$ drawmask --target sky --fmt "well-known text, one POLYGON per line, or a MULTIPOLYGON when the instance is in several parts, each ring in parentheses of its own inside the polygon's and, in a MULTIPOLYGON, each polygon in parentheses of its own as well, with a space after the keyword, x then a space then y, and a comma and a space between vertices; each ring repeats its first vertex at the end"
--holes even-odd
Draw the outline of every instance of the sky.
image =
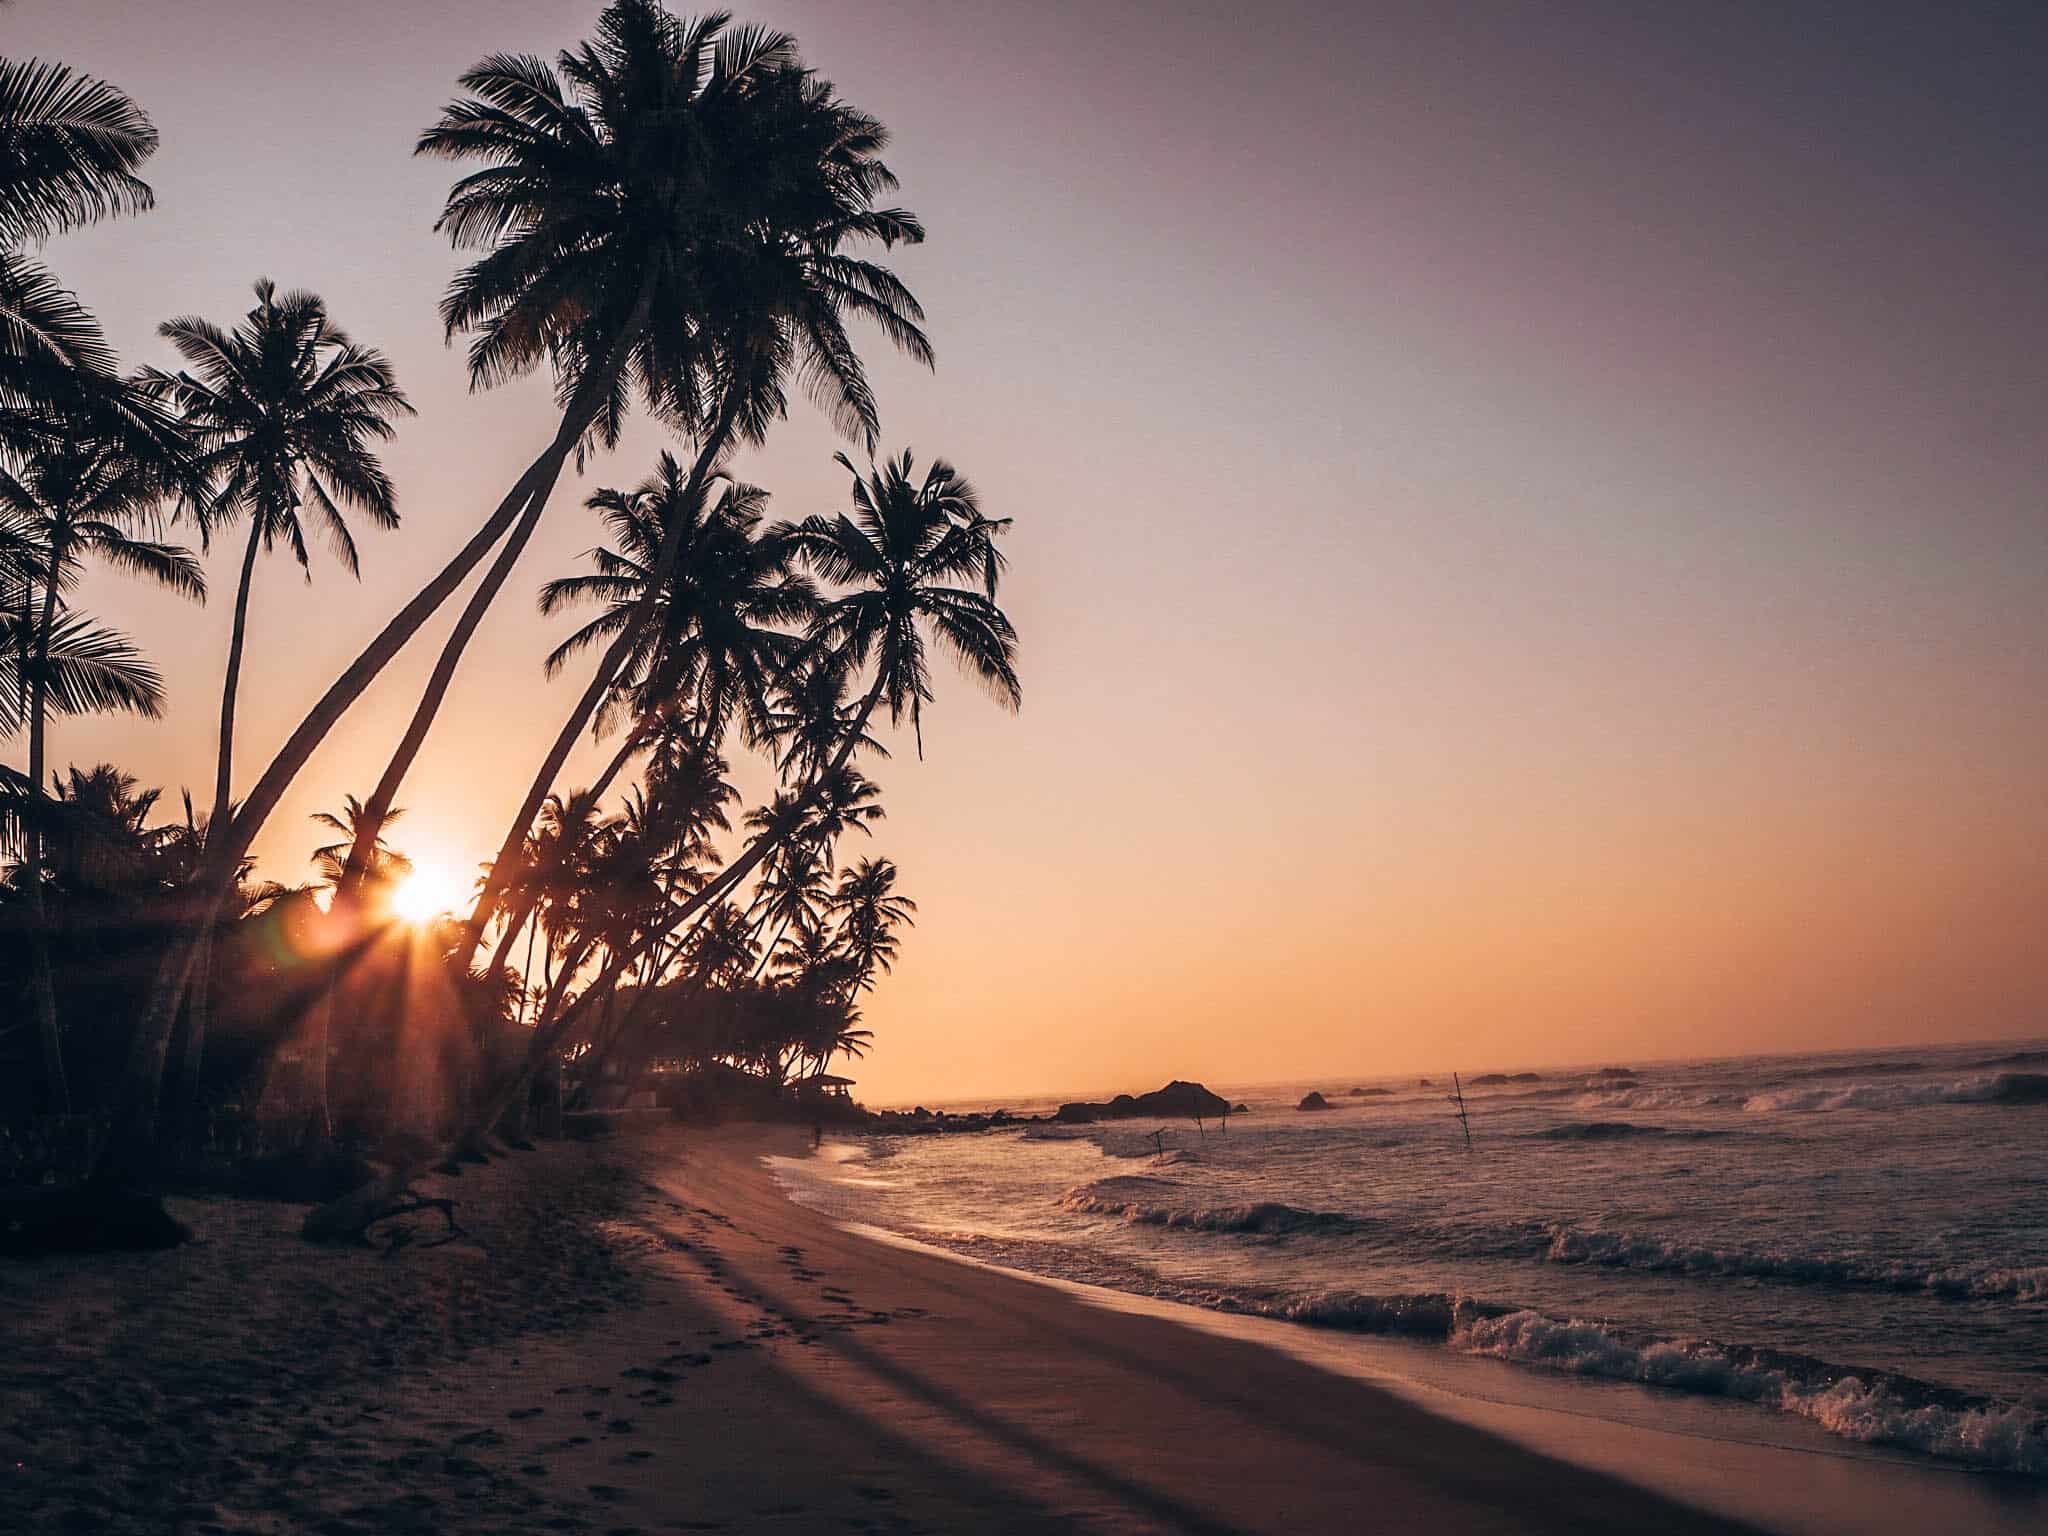
MULTIPOLYGON (((2048 10, 2017 5, 877 4, 773 2, 741 14, 796 33, 807 60, 896 135, 888 157, 931 238, 894 261, 930 311, 935 374, 864 338, 883 409, 883 450, 949 457, 1014 524, 1003 604, 1021 630, 1025 707, 1014 718, 943 673, 922 760, 899 738, 873 850, 897 860, 920 920, 866 1012, 878 1045, 854 1071, 871 1102, 1692 1056, 2035 1035, 2048 1030, 2048 430, 2048 10)), ((404 527, 363 533, 360 585, 317 551, 310 586, 281 552, 259 568, 238 735, 238 792, 360 646, 488 513, 554 426, 544 379, 475 396, 434 312, 457 259, 430 230, 452 170, 409 154, 465 67, 489 51, 551 52, 586 34, 594 0, 18 1, 0 12, 0 52, 57 58, 127 89, 159 125, 155 212, 60 238, 46 253, 133 365, 173 361, 154 328, 173 314, 239 318, 259 275, 322 293, 339 325, 389 354, 420 413, 388 449, 404 527)), ((488 855, 586 675, 543 685, 538 663, 565 625, 537 617, 530 595, 596 542, 588 490, 639 481, 664 441, 642 421, 554 501, 401 796, 400 847, 458 870, 488 855)), ((216 544, 206 609, 95 574, 80 602, 139 637, 171 679, 167 719, 61 722, 53 762, 114 760, 152 785, 209 787, 237 546, 216 544)), ((306 879, 312 813, 373 786, 457 604, 366 695, 288 794, 255 846, 267 876, 306 879)), ((846 504, 830 426, 805 404, 738 468, 794 518, 846 504)), ((564 779, 587 783, 609 750, 585 744, 564 779)))

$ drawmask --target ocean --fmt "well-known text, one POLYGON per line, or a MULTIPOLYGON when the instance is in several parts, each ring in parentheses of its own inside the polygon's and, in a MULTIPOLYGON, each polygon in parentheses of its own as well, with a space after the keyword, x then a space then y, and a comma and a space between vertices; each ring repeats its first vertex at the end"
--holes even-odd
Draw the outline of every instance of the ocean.
MULTIPOLYGON (((777 1170, 795 1197, 835 1215, 1020 1270, 1225 1312, 1280 1319, 1365 1348, 1387 1337, 1562 1378, 1638 1384, 1632 1403, 1707 1399, 1746 1415, 1816 1426, 1848 1445, 1879 1447, 1995 1470, 2048 1478, 2048 1044, 2018 1044, 1481 1074, 1465 1080, 1471 1145, 1446 1099, 1451 1079, 1352 1079, 1212 1088, 1249 1108, 1223 1127, 1147 1120, 962 1135, 852 1138, 777 1170), (1324 1113, 1294 1107, 1313 1088, 1335 1107, 1324 1113)), ((1006 1108, 1038 1113, 1048 1102, 1017 1099, 1006 1108)), ((1588 1412, 1612 1401, 1587 1392, 1588 1412)))

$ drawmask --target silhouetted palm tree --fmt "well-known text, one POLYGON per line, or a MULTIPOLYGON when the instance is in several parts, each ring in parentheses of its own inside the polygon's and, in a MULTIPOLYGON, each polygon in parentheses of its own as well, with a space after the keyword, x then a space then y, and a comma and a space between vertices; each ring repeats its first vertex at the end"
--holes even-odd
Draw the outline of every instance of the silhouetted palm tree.
POLYGON ((151 189, 133 174, 158 145, 156 131, 140 108, 118 89, 54 62, 0 60, 0 446, 16 451, 56 442, 81 420, 105 434, 131 427, 132 396, 115 372, 114 357, 92 315, 43 264, 24 253, 23 247, 106 217, 149 209, 151 189))
MULTIPOLYGON (((703 318, 694 332, 669 323, 649 327, 650 358, 662 358, 665 371, 637 366, 649 408, 695 430, 701 447, 689 483, 700 487, 734 436, 759 442, 786 407, 785 381, 794 370, 841 430, 873 447, 878 424, 873 397, 844 325, 848 315, 870 319, 899 347, 928 364, 931 356, 916 300, 892 273, 843 253, 853 241, 916 241, 923 231, 906 212, 874 207, 875 195, 896 185, 879 156, 887 137, 878 122, 846 106, 797 62, 793 39, 754 28, 727 29, 723 16, 684 27, 646 4, 615 7, 617 38, 562 63, 571 83, 597 101, 632 101, 645 86, 687 138, 704 131, 681 162, 705 178, 695 212, 721 216, 697 225, 698 247, 670 249, 648 279, 695 281, 703 318), (677 89, 677 79, 696 81, 700 65, 646 70, 640 53, 689 59, 716 40, 702 90, 677 89)), ((592 715, 616 681, 682 553, 685 527, 667 528, 636 612, 626 620, 539 768, 501 846, 512 848, 592 715)), ((459 194, 463 220, 498 234, 531 183, 508 169, 501 181, 482 171, 459 194)), ((560 160, 558 107, 529 72, 504 102, 534 109, 552 158, 560 160)), ((454 152, 495 156, 510 167, 523 160, 495 123, 489 133, 456 132, 448 141, 454 152)), ((518 313, 522 298, 481 280, 468 298, 474 315, 498 320, 518 313)), ((513 358, 538 347, 534 332, 500 327, 480 338, 471 356, 490 358, 502 343, 513 358)), ((481 936, 487 898, 471 919, 472 946, 481 936)), ((660 175, 675 183, 675 161, 667 161, 660 175)))
POLYGON ((225 828, 230 800, 236 699, 245 639, 248 602, 257 553, 284 543, 310 579, 310 559, 302 513, 307 511, 351 575, 360 575, 357 551, 341 507, 352 506, 381 528, 396 528, 395 492, 370 444, 390 438, 396 416, 413 414, 386 359, 375 350, 357 345, 331 323, 321 299, 304 291, 280 294, 268 278, 255 283, 256 305, 231 333, 194 315, 173 319, 159 328, 190 367, 174 375, 153 369, 144 373, 145 386, 177 410, 215 480, 202 515, 208 530, 246 517, 250 530, 240 570, 223 691, 212 823, 225 828))
MULTIPOLYGON (((0 469, 0 502, 23 549, 24 580, 18 622, 34 625, 20 667, 27 679, 28 778, 32 794, 40 794, 45 772, 47 718, 53 678, 50 662, 67 593, 74 588, 88 559, 106 564, 203 600, 204 574, 188 550, 139 536, 137 530, 155 522, 165 495, 164 465, 153 456, 134 454, 131 440, 78 438, 35 444, 17 456, 18 470, 0 469)), ((35 1009, 43 1047, 47 1090, 56 1113, 68 1113, 68 1086, 62 1065, 60 1037, 44 922, 40 828, 31 821, 26 842, 25 866, 31 918, 37 929, 32 945, 35 1009)), ((127 686, 142 679, 104 665, 90 674, 116 705, 130 705, 155 696, 127 686)), ((76 624, 62 637, 75 652, 82 632, 76 624)), ((102 648, 101 662, 120 659, 102 648)), ((86 676, 73 668, 73 683, 86 676)))
MULTIPOLYGON (((936 461, 921 482, 914 482, 909 452, 864 479, 841 457, 854 479, 854 511, 834 518, 819 516, 780 529, 815 573, 848 590, 826 600, 811 628, 811 643, 855 670, 873 666, 873 680, 833 756, 800 793, 778 795, 761 827, 732 861, 694 897, 671 908, 598 978, 599 987, 710 904, 727 899, 780 844, 801 835, 828 783, 848 765, 879 702, 889 700, 893 719, 909 713, 915 725, 931 695, 925 630, 929 630, 969 674, 1011 709, 1021 704, 1021 687, 1014 666, 1017 634, 994 600, 1004 562, 995 542, 1011 524, 984 516, 970 485, 945 461, 936 461), (970 579, 978 589, 952 585, 970 579)), ((577 1022, 580 1001, 546 1029, 537 1031, 528 1056, 531 1063, 577 1022)))
MULTIPOLYGON (((319 1132, 323 1138, 332 1134, 328 1087, 328 1060, 336 993, 352 946, 345 931, 333 945, 327 978, 313 1005, 307 1052, 312 1068, 312 1093, 319 1132)), ((318 826, 336 833, 339 840, 313 848, 310 857, 323 885, 336 894, 330 898, 328 931, 334 933, 333 907, 338 898, 340 880, 350 853, 362 837, 363 805, 353 794, 346 794, 340 812, 318 811, 309 818, 318 826)), ((386 890, 412 872, 412 860, 380 838, 365 841, 371 851, 369 879, 386 890)), ((394 808, 383 817, 386 826, 404 815, 403 808, 394 808)))
MULTIPOLYGON (((231 869, 316 747, 383 668, 509 531, 511 535, 454 629, 391 764, 369 802, 371 835, 429 728, 464 647, 537 521, 568 454, 590 443, 610 445, 636 390, 655 416, 700 438, 705 472, 733 434, 757 438, 784 406, 781 383, 793 366, 840 417, 874 434, 873 401, 843 326, 848 314, 876 321, 899 346, 928 359, 915 300, 889 272, 843 254, 850 242, 920 240, 914 218, 873 204, 894 182, 879 158, 886 134, 800 66, 789 38, 755 29, 729 29, 723 16, 684 25, 651 0, 617 0, 601 14, 595 40, 559 57, 559 72, 533 57, 491 56, 463 77, 466 91, 418 145, 421 153, 485 163, 454 186, 439 225, 456 243, 485 253, 458 277, 442 308, 449 333, 472 331, 471 379, 485 387, 550 363, 565 410, 555 436, 471 540, 384 629, 319 700, 256 783, 210 871, 203 900, 224 895, 231 869)), ((135 1039, 114 1156, 133 1158, 148 1140, 172 1022, 191 958, 175 949, 166 957, 135 1039)), ((554 775, 551 769, 513 820, 500 854, 514 851, 554 775)), ((473 916, 465 958, 482 935, 473 916)), ((496 907, 488 885, 477 913, 496 907)))
POLYGON ((856 968, 855 990, 872 989, 875 970, 890 971, 899 946, 894 930, 900 926, 915 926, 916 902, 895 892, 898 869, 889 859, 865 859, 844 871, 828 905, 839 918, 839 942, 856 968))
POLYGON ((550 653, 545 666, 551 677, 577 652, 622 633, 651 593, 651 619, 641 629, 614 686, 619 707, 643 721, 686 717, 713 747, 735 717, 750 745, 767 738, 771 686, 797 649, 797 637, 776 626, 801 625, 816 612, 817 594, 808 579, 790 573, 786 546, 760 532, 766 492, 734 482, 708 507, 711 479, 695 489, 675 457, 664 451, 653 474, 631 493, 601 488, 586 503, 600 514, 614 545, 590 551, 595 573, 552 580, 541 591, 540 612, 549 616, 574 603, 602 602, 606 610, 580 627, 550 653), (679 519, 685 527, 680 556, 663 591, 651 589, 653 570, 670 530, 679 519))
POLYGON ((996 542, 1010 522, 985 518, 970 484, 943 460, 934 461, 920 484, 912 480, 913 459, 908 451, 863 478, 843 454, 837 458, 853 477, 853 511, 833 517, 815 516, 782 528, 798 559, 827 581, 851 589, 824 604, 813 641, 858 670, 873 659, 875 679, 870 698, 886 699, 894 723, 908 713, 921 748, 921 711, 932 696, 924 631, 929 630, 967 672, 1013 709, 1022 696, 1014 669, 1015 631, 993 601, 1004 559, 996 542), (975 582, 981 590, 951 585, 962 580, 975 582))
MULTIPOLYGON (((313 848, 310 858, 323 883, 331 889, 338 887, 342 872, 350 853, 361 837, 363 825, 363 803, 352 794, 346 794, 341 812, 324 811, 313 813, 311 820, 317 825, 338 834, 338 841, 313 848)), ((380 837, 370 843, 373 877, 377 883, 388 886, 405 878, 413 869, 412 859, 392 847, 380 837)), ((405 816, 404 808, 391 808, 383 818, 385 826, 405 816)))
MULTIPOLYGON (((843 328, 846 314, 866 315, 914 355, 929 359, 915 301, 889 272, 842 254, 852 241, 915 242, 923 232, 907 214, 873 206, 894 181, 878 157, 886 135, 801 67, 792 38, 713 17, 682 23, 649 0, 620 0, 601 15, 595 40, 560 56, 555 70, 533 57, 492 56, 463 78, 472 97, 454 104, 421 141, 420 152, 485 164, 453 188, 440 225, 457 244, 487 251, 460 275, 442 307, 449 329, 473 331, 472 377, 487 385, 550 361, 573 416, 587 393, 589 440, 610 447, 635 390, 651 413, 701 445, 689 479, 696 495, 735 436, 759 442, 784 408, 783 381, 793 366, 840 423, 872 440, 876 417, 864 374, 843 328)), ((431 722, 471 630, 516 561, 546 498, 538 489, 451 638, 385 780, 393 794, 431 722)), ((503 841, 512 847, 557 774, 565 748, 540 775, 503 841)), ((676 538, 655 559, 657 590, 679 556, 676 538)), ((579 714, 586 719, 610 683, 606 676, 579 714)), ((563 730, 572 747, 581 721, 563 730)))

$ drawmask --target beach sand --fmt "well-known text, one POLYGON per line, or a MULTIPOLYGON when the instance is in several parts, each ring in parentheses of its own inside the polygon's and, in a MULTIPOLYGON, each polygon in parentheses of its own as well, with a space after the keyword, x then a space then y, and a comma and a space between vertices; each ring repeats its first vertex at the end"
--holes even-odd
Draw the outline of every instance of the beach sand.
POLYGON ((760 1160, 808 1140, 799 1132, 741 1128, 706 1133, 664 1123, 601 1143, 555 1146, 421 1186, 458 1200, 459 1240, 430 1248, 439 1218, 410 1218, 419 1240, 392 1253, 314 1248, 295 1237, 302 1208, 223 1200, 172 1202, 202 1241, 171 1253, 64 1257, 0 1267, 0 1531, 380 1532, 943 1531, 1709 1532, 1743 1528, 1597 1471, 1561 1461, 1256 1343, 1083 1301, 1057 1288, 860 1236, 786 1200, 760 1160))

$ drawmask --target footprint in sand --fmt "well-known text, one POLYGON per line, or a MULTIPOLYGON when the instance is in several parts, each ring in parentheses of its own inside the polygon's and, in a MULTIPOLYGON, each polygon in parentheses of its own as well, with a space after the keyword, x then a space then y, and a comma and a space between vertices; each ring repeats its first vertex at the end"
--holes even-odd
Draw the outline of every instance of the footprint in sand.
POLYGON ((514 1421, 525 1421, 541 1416, 544 1411, 541 1407, 536 1406, 509 1410, 507 1418, 514 1421))

